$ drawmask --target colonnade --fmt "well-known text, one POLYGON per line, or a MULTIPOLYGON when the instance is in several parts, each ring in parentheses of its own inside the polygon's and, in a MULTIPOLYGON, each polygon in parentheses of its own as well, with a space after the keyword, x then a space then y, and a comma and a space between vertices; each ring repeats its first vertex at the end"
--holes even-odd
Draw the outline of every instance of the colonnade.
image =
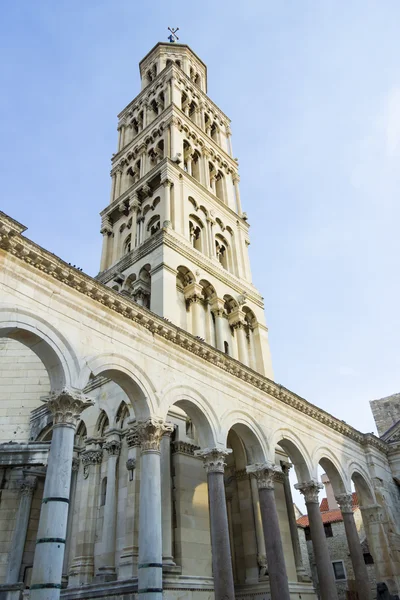
MULTIPOLYGON (((171 528, 170 437, 174 429, 173 425, 157 417, 138 422, 130 431, 128 445, 132 452, 126 465, 129 470, 135 470, 138 448, 140 448, 140 504, 138 566, 138 595, 144 600, 162 600, 162 564, 173 565, 171 528), (161 508, 161 496, 163 500, 163 512, 161 508)), ((59 599, 63 570, 73 458, 74 429, 82 411, 93 403, 77 391, 63 390, 61 394, 50 398, 48 405, 54 416, 54 425, 38 531, 31 585, 31 600, 42 599, 45 590, 47 600, 59 599)), ((289 588, 274 491, 274 484, 277 473, 283 474, 293 551, 297 573, 302 576, 303 570, 288 478, 288 464, 279 466, 266 462, 247 465, 246 472, 252 477, 252 489, 256 481, 267 558, 271 596, 273 600, 290 600, 289 588)), ((216 598, 235 599, 228 519, 224 479, 225 459, 232 450, 225 448, 208 448, 194 452, 202 458, 207 473, 214 586, 216 598)), ((318 492, 322 486, 313 480, 295 485, 305 497, 322 600, 337 600, 336 587, 318 501, 318 492)), ((116 463, 120 449, 119 432, 110 429, 104 447, 108 455, 106 504, 103 535, 104 545, 104 564, 98 571, 103 581, 115 578, 115 573, 116 463)), ((351 559, 358 588, 365 600, 370 598, 368 579, 351 507, 351 494, 342 494, 336 497, 342 511, 351 559)), ((36 477, 26 477, 18 513, 18 523, 8 577, 10 583, 16 581, 23 550, 20 540, 25 539, 32 494, 36 484, 36 477)), ((132 555, 134 511, 128 509, 125 556, 132 555)), ((84 452, 82 458, 85 469, 99 464, 98 450, 89 449, 84 452)), ((91 504, 88 498, 84 498, 85 506, 91 504)), ((80 556, 81 566, 86 561, 80 556)), ((88 541, 84 540, 86 551, 88 541)))

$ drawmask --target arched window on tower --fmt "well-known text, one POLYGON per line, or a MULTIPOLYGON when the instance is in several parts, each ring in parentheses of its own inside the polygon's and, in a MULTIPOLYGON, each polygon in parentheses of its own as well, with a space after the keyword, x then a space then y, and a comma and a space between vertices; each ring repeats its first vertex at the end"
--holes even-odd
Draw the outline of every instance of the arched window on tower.
POLYGON ((190 215, 189 220, 189 230, 190 240, 193 247, 200 252, 204 252, 203 243, 203 239, 202 234, 204 226, 200 219, 194 215, 190 215))
POLYGON ((201 161, 199 152, 196 149, 193 154, 192 161, 192 175, 196 180, 200 182, 201 181, 200 170, 201 161))
POLYGON ((150 237, 156 234, 160 229, 160 215, 154 215, 149 221, 148 225, 147 226, 147 230, 149 234, 150 237))
POLYGON ((130 252, 131 252, 132 248, 131 235, 130 233, 125 240, 124 243, 123 249, 123 253, 124 255, 130 252))
POLYGON ((100 502, 100 506, 105 506, 106 501, 107 483, 107 477, 104 477, 101 484, 100 502))
POLYGON ((218 260, 223 267, 224 267, 227 271, 229 267, 228 254, 228 246, 226 240, 224 240, 221 235, 219 238, 215 240, 216 255, 218 260))

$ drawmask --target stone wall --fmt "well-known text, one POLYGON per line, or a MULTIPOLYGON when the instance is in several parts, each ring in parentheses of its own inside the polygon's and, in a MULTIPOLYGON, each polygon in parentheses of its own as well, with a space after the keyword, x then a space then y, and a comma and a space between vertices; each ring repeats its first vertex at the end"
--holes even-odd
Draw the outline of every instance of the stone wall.
POLYGON ((369 401, 379 436, 381 436, 396 423, 400 420, 400 393, 399 393, 380 399, 369 401))
POLYGON ((6 338, 0 338, 0 443, 4 442, 15 441, 21 442, 29 440, 30 425, 29 421, 31 411, 42 404, 40 398, 49 394, 49 379, 44 365, 34 352, 19 342, 6 338))

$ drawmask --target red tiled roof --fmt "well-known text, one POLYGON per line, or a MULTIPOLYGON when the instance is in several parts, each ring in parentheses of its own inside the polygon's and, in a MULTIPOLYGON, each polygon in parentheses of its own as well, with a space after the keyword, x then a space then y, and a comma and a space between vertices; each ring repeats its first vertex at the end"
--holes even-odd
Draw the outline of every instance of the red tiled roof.
MULTIPOLYGON (((323 498, 320 505, 320 510, 323 524, 338 522, 344 521, 341 513, 340 509, 329 510, 327 498, 323 498)), ((304 515, 297 519, 297 524, 303 527, 308 527, 309 523, 308 516, 304 515)), ((353 502, 353 510, 358 507, 358 498, 355 492, 352 494, 353 502)))

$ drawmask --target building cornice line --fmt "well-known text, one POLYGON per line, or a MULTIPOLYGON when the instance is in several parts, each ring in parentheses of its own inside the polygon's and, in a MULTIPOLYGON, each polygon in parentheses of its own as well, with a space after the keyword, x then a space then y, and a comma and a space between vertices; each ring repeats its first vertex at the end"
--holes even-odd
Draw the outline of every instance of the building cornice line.
POLYGON ((155 314, 126 297, 107 287, 88 275, 69 265, 64 261, 20 234, 16 222, 3 213, 0 213, 0 249, 17 259, 28 264, 33 268, 63 283, 77 292, 85 295, 111 310, 143 327, 152 333, 160 336, 223 370, 230 375, 238 378, 270 396, 367 448, 373 447, 386 455, 388 451, 388 444, 371 434, 364 434, 309 402, 277 383, 260 374, 155 314))

